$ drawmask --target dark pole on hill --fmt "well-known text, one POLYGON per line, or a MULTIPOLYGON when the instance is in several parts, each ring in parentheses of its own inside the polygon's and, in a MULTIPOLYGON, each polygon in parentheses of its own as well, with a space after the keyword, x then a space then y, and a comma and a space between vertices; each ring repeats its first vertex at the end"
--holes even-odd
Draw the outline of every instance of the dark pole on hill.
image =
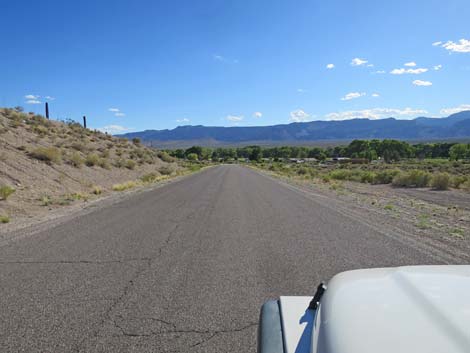
POLYGON ((45 105, 45 110, 46 118, 49 119, 49 109, 48 102, 46 102, 45 105))
POLYGON ((83 116, 83 126, 86 130, 87 127, 86 116, 83 116))

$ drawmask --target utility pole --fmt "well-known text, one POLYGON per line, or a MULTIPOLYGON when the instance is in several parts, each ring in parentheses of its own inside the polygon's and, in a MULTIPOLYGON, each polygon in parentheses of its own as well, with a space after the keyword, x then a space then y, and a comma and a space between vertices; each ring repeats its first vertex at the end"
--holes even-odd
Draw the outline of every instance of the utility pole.
POLYGON ((49 109, 48 102, 46 102, 45 105, 45 110, 46 118, 49 119, 49 109))
POLYGON ((86 130, 87 127, 86 116, 83 116, 83 126, 86 130))

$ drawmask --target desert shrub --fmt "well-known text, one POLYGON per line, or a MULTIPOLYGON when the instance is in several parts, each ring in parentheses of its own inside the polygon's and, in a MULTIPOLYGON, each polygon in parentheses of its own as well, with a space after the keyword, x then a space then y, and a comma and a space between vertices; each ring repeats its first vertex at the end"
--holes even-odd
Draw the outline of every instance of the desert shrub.
POLYGON ((175 161, 175 158, 171 156, 166 152, 162 151, 159 151, 157 155, 161 160, 165 162, 170 163, 175 161))
POLYGON ((146 183, 150 183, 154 182, 158 179, 158 175, 155 173, 149 173, 144 175, 139 179, 143 182, 146 183))
POLYGON ((61 152, 58 148, 54 147, 38 147, 30 152, 30 156, 33 158, 44 161, 49 164, 56 163, 60 163, 61 159, 61 152))
POLYGON ((468 179, 466 176, 458 175, 457 176, 453 176, 450 181, 450 185, 455 188, 457 189, 461 188, 461 185, 465 183, 468 179))
POLYGON ((141 139, 136 137, 137 138, 133 138, 132 141, 135 145, 140 145, 141 141, 141 139))
POLYGON ((94 195, 98 195, 102 194, 102 188, 98 186, 93 186, 92 191, 92 192, 94 195))
POLYGON ((135 169, 136 165, 136 162, 132 160, 127 160, 125 163, 125 167, 128 169, 132 170, 135 169))
POLYGON ((120 158, 114 161, 114 166, 118 168, 124 168, 126 165, 126 161, 124 159, 120 158))
POLYGON ((85 164, 90 167, 97 165, 99 165, 98 164, 100 160, 99 156, 96 154, 93 153, 88 155, 87 156, 85 160, 85 164))
POLYGON ((8 216, 4 215, 0 215, 0 223, 1 223, 5 224, 10 222, 10 218, 8 216))
POLYGON ((352 175, 351 171, 344 169, 337 169, 339 170, 334 170, 329 173, 329 177, 332 179, 337 180, 346 180, 350 179, 351 175, 352 175))
POLYGON ((102 151, 101 154, 101 158, 105 158, 106 159, 110 157, 110 153, 108 149, 106 149, 102 151))
POLYGON ((40 136, 44 136, 48 134, 49 132, 48 128, 44 126, 40 125, 37 125, 32 127, 32 132, 33 132, 40 136))
POLYGON ((431 187, 436 190, 447 190, 449 187, 450 182, 450 178, 449 174, 445 173, 438 173, 434 175, 433 176, 431 180, 431 187))
POLYGON ((161 173, 159 174, 166 175, 171 175, 173 173, 174 169, 168 166, 162 166, 164 167, 160 167, 158 171, 161 173))
POLYGON ((8 197, 15 192, 15 189, 9 186, 5 185, 0 185, 0 200, 7 200, 8 197))
POLYGON ((42 206, 48 206, 52 203, 52 199, 49 196, 45 195, 41 197, 39 201, 42 206))
POLYGON ((407 172, 401 172, 393 178, 392 185, 398 187, 425 187, 429 185, 431 178, 431 174, 427 172, 419 170, 412 170, 407 172))
POLYGON ((71 144, 70 147, 71 148, 77 151, 83 152, 87 151, 87 148, 85 143, 84 143, 75 142, 71 144))
POLYGON ((69 159, 69 163, 73 166, 77 168, 79 168, 83 165, 84 161, 84 160, 78 152, 74 152, 70 157, 69 159))
POLYGON ((308 174, 308 169, 304 167, 300 167, 297 171, 297 174, 300 175, 304 175, 308 174))
POLYGON ((388 170, 383 170, 376 172, 374 178, 372 182, 374 184, 388 184, 392 183, 393 179, 396 175, 400 173, 400 171, 395 169, 386 169, 388 170))
POLYGON ((470 192, 470 180, 467 180, 460 185, 460 189, 470 192))
POLYGON ((112 187, 114 191, 122 191, 136 187, 138 184, 135 182, 133 181, 129 181, 121 184, 116 184, 112 187))
POLYGON ((363 183, 373 183, 375 179, 376 176, 374 172, 368 171, 362 171, 360 174, 360 182, 363 183))
POLYGON ((111 165, 110 164, 106 159, 102 158, 100 158, 97 163, 97 165, 104 169, 108 170, 111 169, 111 165))

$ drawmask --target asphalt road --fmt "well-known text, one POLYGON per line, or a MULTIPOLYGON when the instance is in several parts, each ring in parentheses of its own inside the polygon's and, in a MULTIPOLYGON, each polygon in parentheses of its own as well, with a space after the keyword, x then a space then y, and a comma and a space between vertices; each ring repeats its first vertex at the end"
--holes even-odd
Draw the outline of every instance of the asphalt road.
POLYGON ((425 252, 383 234, 375 228, 324 205, 325 200, 306 196, 252 170, 238 166, 221 166, 209 169, 152 191, 135 195, 123 201, 4 245, 0 249, 0 352, 255 352, 257 323, 260 306, 265 300, 283 295, 312 295, 318 282, 344 270, 368 267, 440 262, 425 252))

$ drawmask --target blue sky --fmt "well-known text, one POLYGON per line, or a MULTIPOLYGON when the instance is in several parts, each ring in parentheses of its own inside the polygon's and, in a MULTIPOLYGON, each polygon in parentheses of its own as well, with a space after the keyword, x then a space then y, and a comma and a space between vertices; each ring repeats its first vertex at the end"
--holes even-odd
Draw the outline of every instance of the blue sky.
POLYGON ((470 107, 470 7, 467 0, 349 1, 226 0, 110 1, 12 1, 0 0, 0 41, 2 48, 0 59, 0 106, 23 105, 27 111, 44 112, 43 103, 49 100, 52 118, 70 118, 78 120, 85 114, 91 126, 115 133, 133 130, 174 128, 179 125, 267 125, 300 121, 343 119, 357 117, 379 118, 392 116, 405 119, 421 116, 443 116, 470 107))

